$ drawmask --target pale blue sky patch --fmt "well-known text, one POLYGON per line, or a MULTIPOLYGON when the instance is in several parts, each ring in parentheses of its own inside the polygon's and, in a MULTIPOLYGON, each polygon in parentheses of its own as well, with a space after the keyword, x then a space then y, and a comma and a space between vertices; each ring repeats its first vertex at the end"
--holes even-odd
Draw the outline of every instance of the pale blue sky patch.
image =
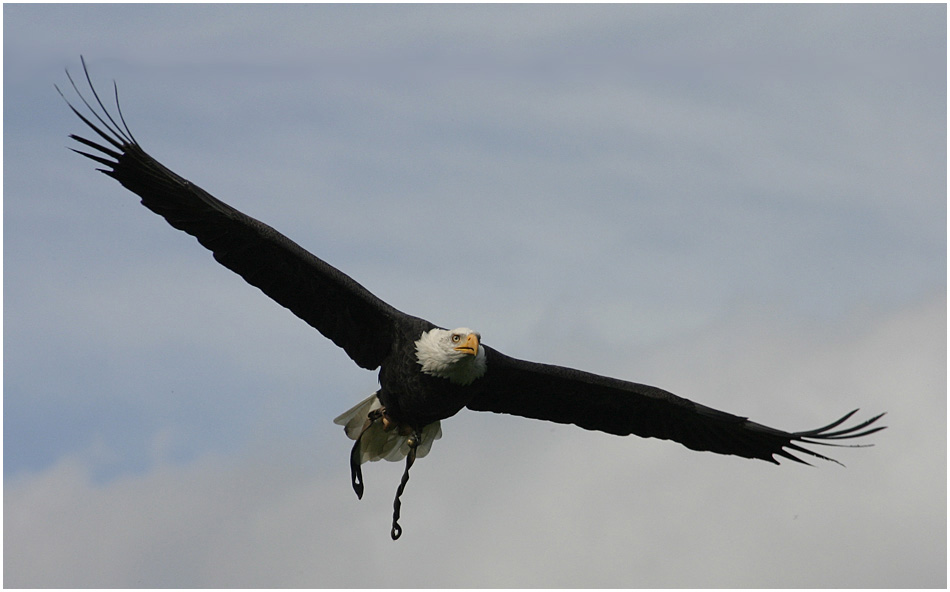
POLYGON ((945 587, 946 577, 946 11, 945 5, 451 5, 4 5, 4 583, 10 586, 282 586, 945 587), (616 437, 516 418, 465 412, 443 422, 444 436, 417 466, 403 504, 404 540, 389 541, 390 499, 402 467, 377 463, 365 468, 367 496, 358 503, 347 482, 348 441, 331 419, 374 391, 377 377, 353 365, 341 350, 213 260, 196 242, 139 205, 135 197, 68 149, 68 134, 86 131, 52 88, 79 74, 82 53, 105 99, 116 79, 126 121, 145 149, 173 170, 334 264, 396 307, 447 327, 470 326, 506 354, 661 386, 696 401, 789 430, 820 426, 854 407, 890 414, 872 449, 835 451, 848 468, 781 466, 697 453, 667 442, 616 437))

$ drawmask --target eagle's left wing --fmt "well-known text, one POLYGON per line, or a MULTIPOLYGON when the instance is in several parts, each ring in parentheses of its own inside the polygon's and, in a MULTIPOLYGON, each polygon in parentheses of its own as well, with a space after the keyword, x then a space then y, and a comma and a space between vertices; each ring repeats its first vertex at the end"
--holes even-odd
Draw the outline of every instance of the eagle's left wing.
POLYGON ((856 410, 821 428, 798 432, 787 432, 762 425, 741 417, 698 404, 656 387, 619 380, 563 367, 517 360, 487 347, 487 372, 478 382, 478 393, 467 405, 471 410, 501 413, 568 424, 619 435, 635 435, 676 441, 691 449, 765 460, 778 464, 775 455, 806 464, 796 453, 836 462, 805 447, 810 444, 835 445, 837 441, 863 437, 882 430, 884 426, 871 427, 884 413, 850 427, 839 427, 855 414, 856 410))

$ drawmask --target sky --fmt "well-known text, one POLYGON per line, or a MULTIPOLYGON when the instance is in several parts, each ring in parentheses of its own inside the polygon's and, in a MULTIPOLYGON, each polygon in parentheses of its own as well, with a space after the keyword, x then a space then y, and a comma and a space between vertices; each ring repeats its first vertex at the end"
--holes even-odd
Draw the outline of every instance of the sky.
POLYGON ((4 406, 4 583, 13 587, 947 587, 946 14, 945 5, 241 5, 6 5, 4 15, 4 406), (325 338, 220 265, 193 239, 169 226, 69 147, 68 134, 86 132, 52 87, 80 75, 80 54, 109 101, 115 79, 125 119, 144 148, 174 171, 292 238, 401 310, 447 327, 469 326, 506 354, 659 386, 697 402, 787 430, 815 429, 858 407, 862 418, 885 411, 888 429, 869 438, 869 448, 824 450, 846 466, 767 463, 692 451, 671 442, 614 436, 526 419, 466 411, 443 422, 443 438, 415 465, 402 502, 402 539, 389 540, 392 500, 403 464, 380 462, 363 466, 367 493, 358 501, 349 484, 349 441, 331 419, 375 391, 376 379, 325 338))

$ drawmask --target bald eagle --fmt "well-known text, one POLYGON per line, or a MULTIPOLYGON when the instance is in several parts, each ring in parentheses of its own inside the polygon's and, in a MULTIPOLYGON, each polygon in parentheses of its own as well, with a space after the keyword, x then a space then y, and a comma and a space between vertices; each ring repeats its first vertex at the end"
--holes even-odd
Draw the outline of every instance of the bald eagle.
POLYGON ((597 375, 578 370, 514 359, 484 344, 480 332, 464 327, 448 330, 395 309, 342 272, 308 252, 277 231, 235 209, 163 166, 143 150, 123 118, 115 85, 115 118, 97 94, 83 59, 84 75, 98 110, 79 89, 67 70, 68 81, 88 111, 85 116, 56 88, 71 110, 101 139, 97 142, 75 134, 69 137, 95 152, 72 149, 106 167, 100 170, 140 197, 141 203, 175 227, 195 237, 220 262, 340 346, 359 367, 378 371, 379 388, 369 397, 335 419, 354 442, 349 459, 352 485, 359 498, 363 491, 361 464, 371 460, 407 461, 395 498, 391 534, 394 540, 400 536, 400 502, 414 459, 425 456, 441 433, 440 422, 465 408, 562 423, 613 434, 672 440, 691 449, 778 463, 777 457, 808 464, 800 455, 837 462, 806 447, 812 445, 846 446, 839 441, 871 435, 885 427, 874 425, 883 413, 849 427, 844 426, 856 410, 821 428, 795 432, 776 429, 687 400, 656 387, 597 375))

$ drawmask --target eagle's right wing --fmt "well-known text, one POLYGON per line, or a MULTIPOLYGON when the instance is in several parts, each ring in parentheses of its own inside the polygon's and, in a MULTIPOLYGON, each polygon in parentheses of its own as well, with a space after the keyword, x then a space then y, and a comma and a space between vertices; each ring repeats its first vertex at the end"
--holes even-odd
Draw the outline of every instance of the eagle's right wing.
POLYGON ((70 137, 96 152, 75 151, 107 167, 99 170, 112 177, 141 198, 142 204, 165 219, 169 224, 193 236, 212 253, 215 259, 315 328, 341 348, 361 367, 371 369, 378 367, 391 349, 395 324, 408 316, 387 304, 342 272, 310 253, 271 227, 240 212, 168 169, 144 151, 129 131, 116 101, 119 125, 106 109, 95 90, 83 60, 86 79, 102 115, 87 101, 69 76, 70 82, 91 115, 98 121, 98 126, 66 100, 72 111, 108 145, 75 135, 70 137))

